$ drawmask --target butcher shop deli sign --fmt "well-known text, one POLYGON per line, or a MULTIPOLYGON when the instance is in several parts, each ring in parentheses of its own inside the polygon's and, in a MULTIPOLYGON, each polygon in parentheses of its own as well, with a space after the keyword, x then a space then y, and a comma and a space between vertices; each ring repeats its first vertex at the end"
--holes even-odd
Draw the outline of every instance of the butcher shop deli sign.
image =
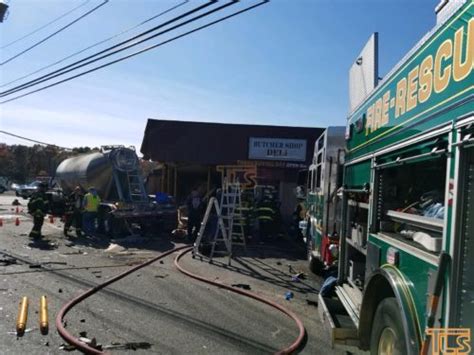
POLYGON ((306 161, 306 140, 298 139, 268 138, 249 137, 249 159, 267 160, 286 161, 306 161))

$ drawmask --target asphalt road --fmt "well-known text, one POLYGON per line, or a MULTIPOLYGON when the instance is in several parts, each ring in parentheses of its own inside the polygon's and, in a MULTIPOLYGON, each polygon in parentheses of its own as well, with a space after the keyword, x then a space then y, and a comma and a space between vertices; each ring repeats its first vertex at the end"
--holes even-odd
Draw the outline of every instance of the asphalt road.
MULTIPOLYGON (((272 353, 291 344, 297 335, 297 327, 291 319, 268 306, 225 290, 201 283, 178 272, 173 265, 174 255, 142 269, 99 292, 77 306, 66 316, 67 328, 73 335, 94 339, 104 346, 116 344, 119 348, 107 350, 113 353, 130 353, 125 344, 137 343, 136 353, 191 354, 205 354, 272 353)), ((45 238, 42 243, 32 243, 27 236, 32 226, 31 220, 26 213, 26 200, 20 200, 19 214, 11 204, 15 197, 7 193, 0 196, 0 216, 4 225, 0 228, 0 260, 7 258, 1 252, 17 256, 17 264, 0 263, 0 354, 57 354, 65 351, 60 349, 64 342, 57 332, 54 323, 57 312, 69 300, 89 288, 137 264, 176 246, 184 245, 183 241, 166 235, 156 235, 136 243, 128 241, 112 244, 106 239, 63 237, 61 222, 45 220, 43 231, 45 238), (16 337, 15 328, 19 300, 24 296, 29 296, 29 315, 26 333, 21 337, 16 337), (41 295, 48 296, 50 329, 48 335, 40 335, 38 320, 39 300, 41 295), (36 269, 21 260, 36 263, 45 263, 42 268, 36 269), (14 225, 18 217, 20 225, 14 225)), ((307 339, 300 353, 305 354, 345 354, 349 352, 359 352, 355 348, 343 347, 331 349, 327 333, 319 319, 316 301, 320 280, 312 275, 300 282, 292 282, 289 264, 294 270, 307 272, 304 253, 284 242, 271 245, 250 245, 246 253, 240 253, 229 268, 224 266, 228 260, 219 257, 213 265, 185 255, 182 265, 203 276, 228 284, 248 285, 252 291, 288 307, 301 318, 307 331, 307 339), (284 297, 286 291, 293 292, 294 298, 288 302, 284 297)))

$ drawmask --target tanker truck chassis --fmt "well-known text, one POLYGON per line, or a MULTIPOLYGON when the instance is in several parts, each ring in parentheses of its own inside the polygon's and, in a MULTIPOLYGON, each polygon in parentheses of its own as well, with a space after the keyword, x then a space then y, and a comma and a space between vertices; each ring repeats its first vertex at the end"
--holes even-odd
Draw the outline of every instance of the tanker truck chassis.
POLYGON ((141 234, 151 232, 155 233, 170 231, 176 227, 177 221, 177 214, 176 207, 173 203, 159 204, 149 197, 146 192, 142 176, 140 172, 138 158, 133 147, 129 148, 122 146, 102 146, 100 151, 89 153, 66 159, 57 167, 55 179, 66 197, 78 186, 85 190, 93 186, 101 198, 102 202, 99 208, 99 230, 112 237, 121 236, 127 234, 135 234, 135 228, 139 227, 141 234))

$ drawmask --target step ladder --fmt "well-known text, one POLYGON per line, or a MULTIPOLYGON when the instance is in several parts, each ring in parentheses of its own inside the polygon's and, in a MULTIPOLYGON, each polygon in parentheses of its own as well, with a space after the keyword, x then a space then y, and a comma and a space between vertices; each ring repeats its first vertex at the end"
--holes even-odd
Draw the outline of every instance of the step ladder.
POLYGON ((239 182, 228 182, 224 179, 223 187, 223 192, 221 196, 221 202, 223 218, 225 223, 227 232, 229 236, 232 246, 237 245, 243 246, 246 251, 246 243, 243 219, 241 195, 241 186, 239 182))
POLYGON ((228 264, 231 265, 232 249, 232 245, 224 221, 221 208, 220 208, 218 200, 213 196, 209 201, 206 210, 198 235, 193 247, 192 256, 194 259, 197 255, 201 260, 208 257, 199 252, 199 248, 205 235, 206 227, 209 227, 211 221, 211 217, 217 217, 217 223, 216 228, 213 234, 210 238, 211 250, 209 257, 209 261, 211 264, 214 254, 224 254, 228 255, 228 264), (224 251, 216 250, 216 246, 222 245, 226 246, 224 251), (210 215, 214 211, 215 215, 210 215))

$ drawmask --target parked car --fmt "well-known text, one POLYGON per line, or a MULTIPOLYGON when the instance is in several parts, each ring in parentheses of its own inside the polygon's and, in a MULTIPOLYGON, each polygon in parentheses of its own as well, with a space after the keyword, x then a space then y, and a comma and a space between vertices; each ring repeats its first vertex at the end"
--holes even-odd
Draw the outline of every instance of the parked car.
POLYGON ((17 187, 16 192, 16 196, 26 199, 30 198, 32 194, 36 192, 41 181, 36 180, 28 184, 20 185, 17 187))

